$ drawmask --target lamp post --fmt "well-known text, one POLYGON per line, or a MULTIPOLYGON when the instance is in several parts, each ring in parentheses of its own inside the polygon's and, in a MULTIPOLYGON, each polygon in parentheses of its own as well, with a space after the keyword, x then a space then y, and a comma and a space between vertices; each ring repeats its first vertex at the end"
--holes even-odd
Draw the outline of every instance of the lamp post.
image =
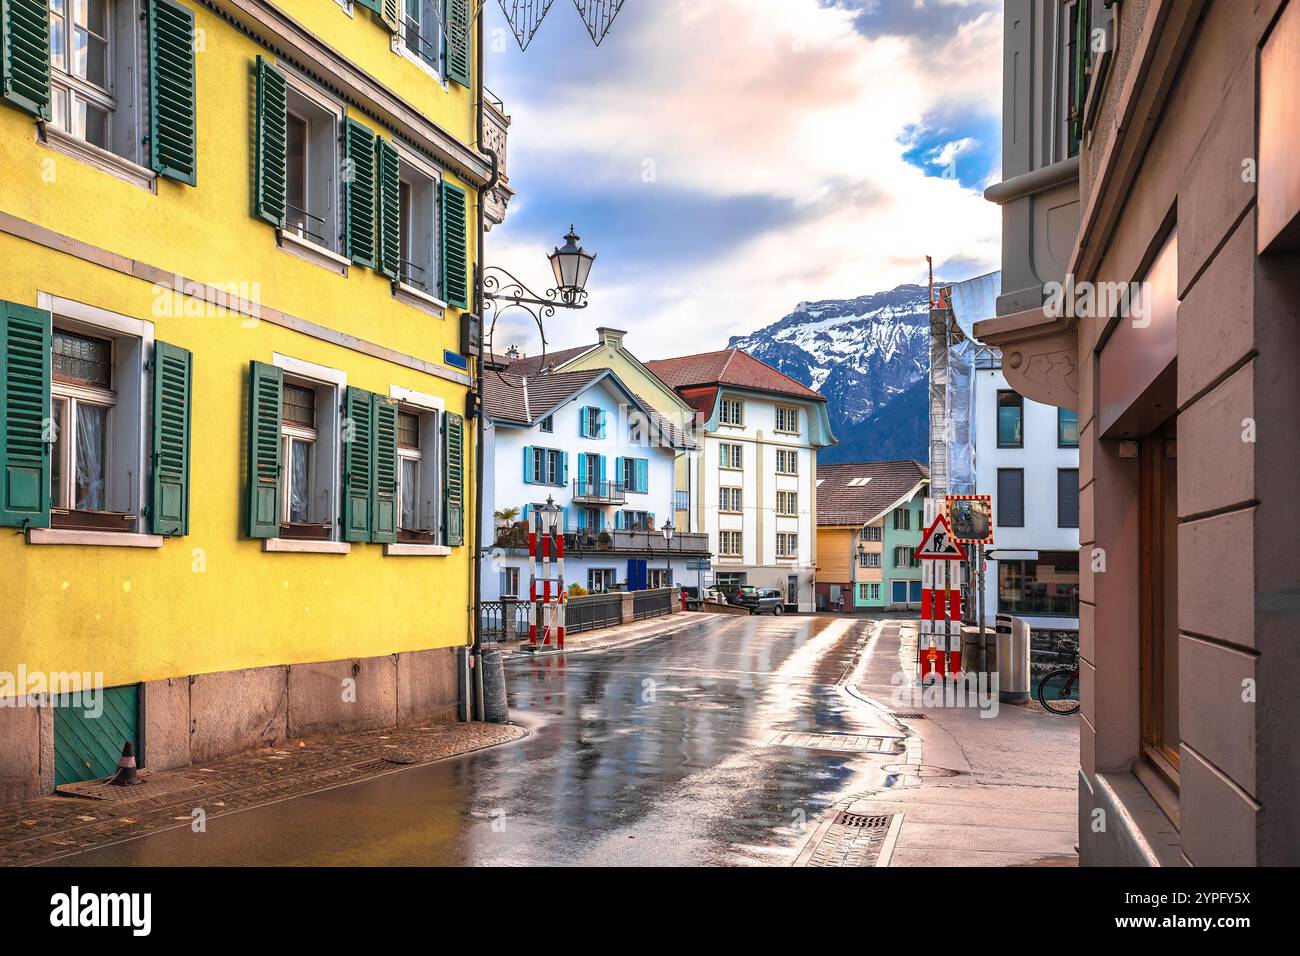
POLYGON ((857 580, 858 570, 865 563, 866 550, 863 544, 859 541, 856 551, 856 559, 853 563, 852 590, 850 597, 852 602, 853 613, 856 613, 857 591, 857 580))
POLYGON ((548 495, 546 502, 539 510, 541 514, 544 534, 552 537, 558 529, 562 509, 554 503, 553 497, 548 495))
POLYGON ((670 547, 672 538, 675 530, 670 518, 662 525, 661 530, 665 540, 666 562, 666 581, 668 586, 671 587, 672 574, 671 573, 671 560, 670 547))

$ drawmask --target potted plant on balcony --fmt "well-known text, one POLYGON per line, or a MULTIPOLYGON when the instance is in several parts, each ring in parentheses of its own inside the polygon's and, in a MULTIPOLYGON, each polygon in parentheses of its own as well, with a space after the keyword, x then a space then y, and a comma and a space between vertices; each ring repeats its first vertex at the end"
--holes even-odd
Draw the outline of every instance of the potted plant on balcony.
POLYGON ((613 539, 608 531, 600 531, 597 539, 598 545, 601 550, 612 550, 613 539))

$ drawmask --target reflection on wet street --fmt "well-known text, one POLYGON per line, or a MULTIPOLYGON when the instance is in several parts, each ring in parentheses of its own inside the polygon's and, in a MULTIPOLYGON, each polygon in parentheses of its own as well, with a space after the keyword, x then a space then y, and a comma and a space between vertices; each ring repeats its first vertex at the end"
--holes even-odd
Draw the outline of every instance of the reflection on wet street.
POLYGON ((722 617, 642 643, 561 657, 513 658, 506 664, 512 716, 533 733, 516 743, 212 820, 204 834, 180 828, 68 858, 71 864, 238 865, 790 864, 825 809, 850 793, 881 784, 881 758, 771 745, 778 732, 890 733, 872 713, 837 687, 872 629, 870 623, 845 619, 789 616, 780 618, 722 617))

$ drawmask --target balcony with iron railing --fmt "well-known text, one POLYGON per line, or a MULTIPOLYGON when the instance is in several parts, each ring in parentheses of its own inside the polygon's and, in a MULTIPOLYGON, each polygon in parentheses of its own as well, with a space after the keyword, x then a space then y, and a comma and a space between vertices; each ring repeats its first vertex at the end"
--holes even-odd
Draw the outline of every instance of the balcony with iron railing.
MULTIPOLYGON (((585 531, 567 532, 563 534, 567 554, 579 554, 601 552, 664 558, 695 558, 709 556, 711 552, 707 533, 677 532, 669 542, 660 531, 611 529, 603 531, 585 531)), ((521 522, 510 526, 497 528, 493 547, 525 551, 528 547, 528 528, 521 522)))
POLYGON ((595 481, 580 479, 574 479, 573 484, 573 502, 577 504, 592 505, 625 504, 626 500, 626 488, 623 483, 610 481, 595 481))

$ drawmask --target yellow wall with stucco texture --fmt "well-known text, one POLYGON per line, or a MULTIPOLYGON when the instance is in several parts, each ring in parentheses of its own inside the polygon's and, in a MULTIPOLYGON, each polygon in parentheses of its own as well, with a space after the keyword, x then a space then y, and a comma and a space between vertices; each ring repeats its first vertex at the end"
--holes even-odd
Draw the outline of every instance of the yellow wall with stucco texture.
MULTIPOLYGON (((388 279, 355 264, 344 277, 279 250, 273 227, 252 216, 253 70, 258 44, 202 8, 192 7, 207 44, 197 64, 198 182, 195 188, 159 178, 156 195, 38 143, 33 119, 0 103, 0 299, 34 306, 41 291, 154 324, 154 337, 194 352, 189 535, 166 540, 159 549, 28 544, 18 528, 0 528, 0 670, 103 672, 106 685, 267 665, 365 657, 466 643, 470 635, 469 546, 439 557, 387 557, 381 544, 352 544, 350 554, 263 553, 263 542, 244 537, 249 361, 272 362, 274 352, 347 372, 348 384, 386 395, 393 384, 440 397, 449 411, 465 412, 465 385, 265 321, 251 322, 220 312, 199 318, 174 313, 150 282, 128 274, 136 261, 209 284, 254 284, 260 304, 443 368, 443 349, 458 351, 460 312, 450 308, 443 320, 394 300, 388 279), (109 253, 112 268, 70 254, 72 240, 109 253), (33 224, 54 234, 55 248, 14 235, 33 224)), ((296 0, 283 3, 324 40, 345 50, 357 33, 376 35, 360 49, 376 77, 404 91, 460 137, 469 138, 470 93, 454 86, 446 93, 427 75, 388 50, 386 34, 359 5, 350 19, 333 3, 296 0)), ((466 529, 472 528, 473 426, 466 420, 466 529)), ((474 258, 475 192, 468 189, 471 270, 474 258)))

